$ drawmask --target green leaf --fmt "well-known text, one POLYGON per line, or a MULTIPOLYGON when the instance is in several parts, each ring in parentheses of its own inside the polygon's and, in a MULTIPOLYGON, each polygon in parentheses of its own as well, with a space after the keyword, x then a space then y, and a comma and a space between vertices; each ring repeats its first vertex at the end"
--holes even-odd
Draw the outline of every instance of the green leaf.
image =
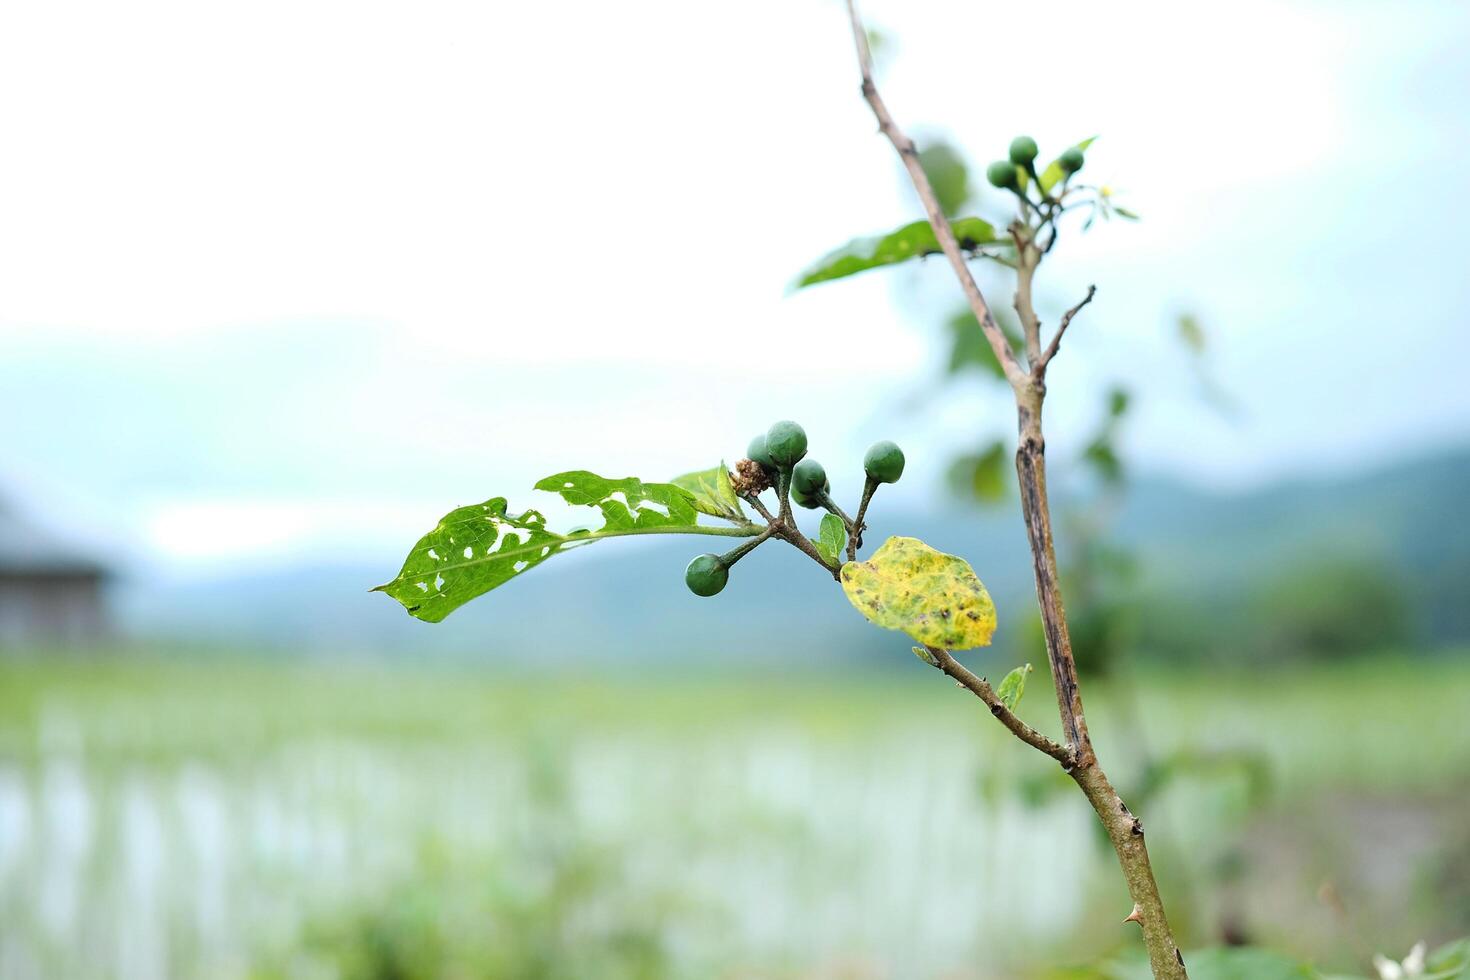
POLYGON ((541 480, 535 488, 559 493, 569 504, 595 507, 603 514, 603 527, 560 534, 546 529, 544 516, 535 510, 509 515, 506 498, 499 497, 451 511, 413 547, 396 578, 372 590, 386 592, 422 621, 439 622, 465 603, 505 583, 561 551, 604 538, 642 534, 677 533, 749 537, 759 532, 753 525, 734 528, 699 526, 693 497, 686 489, 670 484, 645 484, 635 478, 612 480, 584 471, 570 471, 541 480))
POLYGON ((967 561, 938 551, 915 538, 890 537, 869 560, 848 562, 840 571, 843 588, 852 605, 870 621, 887 629, 903 630, 920 643, 953 649, 965 649, 989 644, 996 625, 995 608, 986 590, 967 561))
POLYGON ((955 148, 946 142, 939 141, 929 144, 918 152, 919 161, 932 186, 942 211, 947 217, 951 217, 967 204, 971 196, 968 168, 963 158, 955 148))
POLYGON ((955 460, 950 469, 950 481, 956 493, 962 497, 972 497, 979 502, 990 503, 1004 499, 1008 493, 1010 472, 1007 462, 1009 454, 1005 440, 999 438, 977 454, 965 455, 955 460))
MULTIPOLYGON (((798 288, 849 276, 876 268, 942 252, 928 220, 921 220, 904 226, 884 236, 858 239, 829 254, 800 276, 796 284, 798 288)), ((988 244, 1009 244, 1011 239, 999 237, 993 225, 979 218, 969 217, 955 220, 950 224, 962 248, 969 250, 988 244)))
MULTIPOLYGON (((1039 176, 1040 185, 1043 193, 1047 193, 1066 176, 1059 159, 1052 161, 1039 176)), ((1077 143, 1074 148, 1085 151, 1098 137, 1094 136, 1077 143)))
MULTIPOLYGON (((945 322, 951 334, 951 351, 948 369, 952 375, 972 368, 979 369, 1000 380, 1005 380, 1004 372, 972 311, 967 308, 961 308, 945 322)), ((1021 345, 1020 335, 1009 319, 1003 315, 997 322, 1013 351, 1017 351, 1021 345)))
POLYGON ((821 519, 818 538, 815 545, 819 553, 829 562, 838 563, 847 539, 846 529, 841 518, 829 512, 821 519))
POLYGON ((1179 316, 1177 324, 1179 338, 1190 351, 1196 354, 1201 354, 1205 351, 1207 344, 1206 331, 1197 316, 1187 313, 1179 316))
POLYGON ((1470 938, 1462 938, 1439 947, 1427 955, 1427 964, 1430 974, 1424 980, 1443 978, 1458 978, 1470 977, 1470 938))
POLYGON ((1014 712, 1024 693, 1027 675, 1033 670, 1032 664, 1028 663, 1010 671, 1002 681, 997 690, 997 695, 1007 708, 1014 712))
MULTIPOLYGON (((1275 952, 1257 947, 1220 947, 1189 952, 1184 955, 1191 980, 1311 980, 1319 975, 1312 968, 1275 952)), ((1121 957, 1103 966, 1096 975, 1104 980, 1151 980, 1152 976, 1146 956, 1135 952, 1121 957)))
POLYGON ((938 667, 939 663, 926 647, 920 646, 914 646, 912 649, 915 655, 921 660, 927 664, 934 667, 938 667))
POLYGON ((692 498, 694 506, 700 513, 737 522, 743 522, 747 520, 739 498, 732 486, 728 470, 723 463, 712 469, 689 473, 674 479, 672 484, 688 491, 692 498))
POLYGON ((1084 450, 1083 459, 1092 466, 1100 478, 1106 483, 1117 484, 1123 480, 1123 465, 1107 434, 1098 437, 1084 450))

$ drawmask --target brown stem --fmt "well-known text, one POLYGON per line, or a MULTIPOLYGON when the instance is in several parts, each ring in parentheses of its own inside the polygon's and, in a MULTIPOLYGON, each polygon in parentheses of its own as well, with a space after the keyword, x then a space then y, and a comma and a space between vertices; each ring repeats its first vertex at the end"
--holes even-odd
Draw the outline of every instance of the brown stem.
MULTIPOLYGON (((1016 462, 1046 644, 1067 745, 1061 748, 1070 763, 1070 772, 1103 823, 1114 848, 1135 906, 1143 937, 1154 976, 1160 980, 1188 980, 1184 963, 1170 930, 1145 847, 1142 826, 1116 794, 1096 758, 1087 730, 1061 595, 1046 488, 1042 410, 1045 394, 1045 364, 1060 343, 1060 330, 1044 354, 1040 344, 1040 326, 1031 297, 1032 279, 1042 254, 1031 238, 1018 242, 1016 306, 1026 333, 1026 348, 1031 371, 1022 371, 975 281, 919 161, 915 145, 895 124, 875 86, 865 32, 853 0, 847 1, 862 79, 862 93, 884 134, 894 146, 924 206, 935 235, 1016 397, 1020 437, 1016 462)), ((1030 736, 1043 738, 1019 721, 999 700, 986 698, 990 686, 961 667, 946 652, 929 650, 944 671, 991 706, 993 713, 1021 740, 1059 758, 1030 736)))
POLYGON ((1075 768, 1070 774, 1086 796, 1103 824, 1117 857, 1134 905, 1128 921, 1139 922, 1154 978, 1170 980, 1187 980, 1188 975, 1183 957, 1174 940, 1151 867, 1142 823, 1129 809, 1113 788, 1099 765, 1075 768))
POLYGON ((1024 374, 967 265, 965 257, 918 157, 916 145, 896 124, 881 97, 874 81, 866 33, 853 1, 848 0, 848 9, 862 77, 862 93, 878 122, 880 130, 892 143, 923 203, 937 241, 958 278, 967 300, 1007 379, 1016 384, 1024 380, 1024 374))
POLYGON ((1092 301, 1096 292, 1096 285, 1090 285, 1086 295, 1083 299, 1064 313, 1061 319, 1057 330, 1037 364, 1033 366, 1033 376, 1044 376, 1045 368, 1057 354, 1063 335, 1078 312, 1092 301))
POLYGON ((1086 768, 1096 761, 1086 726, 1077 674, 1060 588, 1046 487, 1045 448, 1041 432, 1041 409, 1044 389, 1038 384, 1018 397, 1020 437, 1016 461, 1023 515, 1033 559, 1034 575, 1045 641, 1065 737, 1077 756, 1078 766, 1086 768))
POLYGON ((862 545, 862 534, 866 527, 865 518, 867 509, 879 485, 878 481, 868 476, 865 482, 864 488, 854 520, 854 531, 848 542, 848 554, 849 560, 856 560, 856 550, 862 545))
POLYGON ((1076 760, 1069 749, 1031 728, 1010 710, 999 697, 985 678, 979 677, 957 662, 950 653, 942 648, 925 645, 939 670, 953 678, 962 687, 972 692, 990 708, 992 714, 1019 739, 1055 759, 1069 772, 1074 766, 1076 760))

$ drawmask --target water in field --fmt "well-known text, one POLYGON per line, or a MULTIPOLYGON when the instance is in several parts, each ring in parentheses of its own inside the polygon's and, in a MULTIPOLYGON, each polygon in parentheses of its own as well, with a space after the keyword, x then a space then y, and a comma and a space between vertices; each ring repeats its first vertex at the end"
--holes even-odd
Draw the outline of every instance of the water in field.
MULTIPOLYGON (((1071 794, 1017 793, 1008 788, 1047 769, 1044 760, 1009 740, 948 685, 877 680, 834 688, 814 680, 592 684, 321 669, 116 667, 102 673, 29 667, 9 679, 0 747, 0 976, 10 979, 381 975, 340 953, 345 946, 399 944, 437 964, 464 962, 465 976, 580 976, 591 962, 618 976, 1000 976, 1092 927, 1098 901, 1118 904, 1086 811, 1071 794), (462 944, 471 952, 420 951, 425 938, 462 944)), ((1171 806, 1150 816, 1200 826, 1229 819, 1171 806)), ((1049 706, 1044 689, 1028 707, 1039 720, 1049 706)), ((1442 750, 1468 758, 1464 735, 1442 750)))

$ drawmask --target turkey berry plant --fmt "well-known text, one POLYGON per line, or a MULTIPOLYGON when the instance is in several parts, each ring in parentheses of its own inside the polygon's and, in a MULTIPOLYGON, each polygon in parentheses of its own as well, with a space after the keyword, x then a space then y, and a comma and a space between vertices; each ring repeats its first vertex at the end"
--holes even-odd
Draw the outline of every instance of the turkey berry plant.
POLYGON ((979 698, 1012 735, 1059 763, 1091 804, 1117 855, 1133 907, 1125 922, 1138 923, 1154 977, 1187 977, 1151 868, 1142 823, 1116 793, 1098 761, 1086 724, 1058 575, 1047 489, 1042 417, 1048 370, 1074 317, 1094 298, 1095 289, 1061 315, 1047 338, 1032 298, 1036 271, 1058 242, 1063 216, 1079 207, 1091 207, 1092 215, 1134 217, 1112 201, 1109 190, 1076 182, 1092 139, 1077 143, 1038 171, 1039 147, 1032 138, 1020 135, 985 173, 990 184, 1014 195, 1018 209, 1003 231, 980 217, 949 218, 912 141, 895 123, 875 85, 864 27, 848 0, 864 98, 923 202, 926 217, 878 238, 859 239, 827 256, 797 279, 800 288, 943 253, 1017 406, 1016 468, 1045 641, 1061 721, 1062 741, 1043 735, 1015 714, 1030 665, 1012 671, 997 688, 959 663, 951 652, 989 644, 997 619, 990 597, 968 563, 909 537, 890 537, 865 560, 859 560, 870 502, 880 486, 900 480, 906 459, 894 442, 877 442, 864 456, 864 490, 851 518, 832 498, 826 469, 808 455, 808 434, 793 421, 778 421, 752 440, 732 471, 723 464, 658 484, 569 470, 535 484, 570 504, 597 508, 604 521, 598 529, 555 533, 534 509, 512 515, 503 496, 452 511, 414 546, 396 579, 380 587, 418 618, 433 622, 561 552, 609 538, 653 534, 683 534, 743 539, 727 552, 698 554, 685 569, 685 585, 698 597, 716 596, 727 586, 733 565, 764 542, 779 539, 799 549, 838 581, 852 605, 874 624, 910 634, 918 657, 979 698), (997 323, 968 263, 992 261, 1014 272, 1021 337, 1015 346, 997 323), (801 531, 793 506, 823 512, 815 539, 801 531))

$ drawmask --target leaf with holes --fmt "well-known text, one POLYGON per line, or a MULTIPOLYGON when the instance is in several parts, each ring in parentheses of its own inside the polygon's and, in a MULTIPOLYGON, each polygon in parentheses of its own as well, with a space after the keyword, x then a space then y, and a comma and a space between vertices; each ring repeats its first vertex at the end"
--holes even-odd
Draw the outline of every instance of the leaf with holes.
POLYGON ((696 534, 747 537, 759 532, 753 525, 732 528, 700 526, 694 499, 690 492, 674 484, 644 483, 635 478, 607 479, 585 471, 569 471, 538 481, 536 489, 559 493, 569 504, 598 507, 604 518, 603 527, 562 534, 546 529, 544 516, 535 510, 509 515, 506 498, 499 497, 451 511, 413 547, 396 578, 372 590, 385 592, 401 603, 413 617, 437 623, 469 601, 496 588, 561 551, 605 538, 645 534, 696 534))
MULTIPOLYGON (((904 226, 886 235, 855 240, 827 255, 801 276, 795 284, 798 288, 849 276, 872 269, 942 253, 932 227, 928 220, 921 220, 904 226)), ((979 218, 969 217, 954 220, 951 224, 954 234, 963 249, 970 251, 984 245, 1012 245, 1010 238, 999 236, 991 224, 979 218)))
POLYGON ((868 560, 849 562, 841 570, 842 584, 848 599, 868 620, 884 628, 902 630, 921 643, 952 649, 965 649, 989 644, 996 626, 995 608, 989 594, 969 564, 959 557, 943 553, 914 538, 890 537, 868 560))
MULTIPOLYGON (((1043 193, 1049 193, 1052 188, 1064 179, 1066 172, 1062 167, 1060 159, 1052 161, 1039 176, 1040 185, 1043 193)), ((1094 136, 1075 144, 1073 148, 1083 152, 1099 137, 1094 136)))
POLYGON ((695 508, 701 513, 739 523, 747 520, 739 499, 733 488, 727 468, 722 464, 712 469, 686 474, 670 482, 690 493, 695 508))
POLYGON ((838 563, 843 549, 847 542, 846 528, 841 518, 834 514, 828 513, 822 517, 819 528, 819 535, 815 545, 822 557, 829 562, 838 563))
POLYGON ((1024 693, 1027 675, 1033 670, 1032 664, 1028 663, 1010 671, 1002 681, 997 691, 997 695, 1007 708, 1014 712, 1024 693))

